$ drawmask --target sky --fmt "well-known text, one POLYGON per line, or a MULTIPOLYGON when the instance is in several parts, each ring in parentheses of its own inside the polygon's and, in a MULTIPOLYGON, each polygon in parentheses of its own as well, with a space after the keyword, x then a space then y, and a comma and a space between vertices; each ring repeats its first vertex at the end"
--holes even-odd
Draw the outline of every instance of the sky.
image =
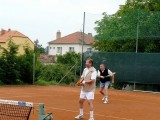
POLYGON ((61 31, 62 37, 69 34, 74 33, 72 32, 82 31, 83 27, 83 16, 84 12, 86 13, 85 26, 85 33, 92 33, 94 36, 96 33, 94 29, 95 25, 94 22, 101 19, 102 17, 102 13, 105 12, 108 14, 113 14, 119 9, 119 5, 124 5, 126 0, 0 0, 0 29, 9 29, 16 30, 24 34, 29 37, 32 41, 38 39, 41 45, 42 44, 44 48, 48 45, 48 42, 56 39, 56 33, 57 31, 61 31))

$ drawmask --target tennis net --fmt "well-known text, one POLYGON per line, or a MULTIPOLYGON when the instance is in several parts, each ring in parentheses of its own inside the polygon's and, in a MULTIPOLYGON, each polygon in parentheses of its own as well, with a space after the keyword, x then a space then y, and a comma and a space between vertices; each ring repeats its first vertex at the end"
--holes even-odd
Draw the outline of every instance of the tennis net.
POLYGON ((0 120, 29 120, 30 113, 32 109, 33 105, 34 104, 30 102, 16 101, 10 100, 6 100, 0 99, 0 120))

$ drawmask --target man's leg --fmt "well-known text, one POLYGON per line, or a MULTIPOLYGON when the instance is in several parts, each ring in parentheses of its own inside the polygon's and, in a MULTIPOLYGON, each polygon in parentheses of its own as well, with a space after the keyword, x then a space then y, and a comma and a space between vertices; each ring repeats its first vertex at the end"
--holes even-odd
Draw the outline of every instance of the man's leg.
POLYGON ((83 118, 83 105, 85 100, 86 94, 86 92, 85 94, 82 90, 80 94, 79 104, 79 108, 80 112, 79 110, 79 115, 78 115, 74 118, 77 120, 79 120, 83 118))
POLYGON ((105 86, 103 92, 105 97, 108 97, 108 86, 105 86))
POLYGON ((102 100, 104 100, 105 94, 104 95, 104 90, 105 84, 100 82, 100 92, 103 96, 102 100))
POLYGON ((104 97, 104 87, 100 87, 100 92, 104 97))
POLYGON ((107 84, 104 88, 104 103, 107 103, 108 101, 108 86, 107 84))
POLYGON ((90 108, 90 119, 88 120, 94 120, 93 111, 93 100, 88 100, 88 104, 90 108))
POLYGON ((80 115, 84 116, 83 115, 83 106, 85 99, 80 99, 79 102, 80 111, 80 115))

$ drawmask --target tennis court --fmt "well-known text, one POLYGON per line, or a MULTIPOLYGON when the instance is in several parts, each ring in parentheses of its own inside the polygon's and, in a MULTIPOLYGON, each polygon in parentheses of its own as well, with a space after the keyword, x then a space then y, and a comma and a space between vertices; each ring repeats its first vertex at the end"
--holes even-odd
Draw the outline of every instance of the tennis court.
MULTIPOLYGON (((33 102, 34 104, 34 108, 31 113, 30 120, 38 120, 38 103, 44 103, 45 105, 46 112, 52 112, 53 114, 54 120, 74 120, 74 118, 78 113, 78 101, 79 97, 80 87, 72 87, 52 86, 3 86, 5 87, 0 87, 0 99, 15 100, 19 100, 33 102)), ((98 89, 96 89, 94 105, 95 116, 95 120, 158 120, 160 117, 160 94, 147 93, 122 91, 112 90, 109 91, 110 96, 109 100, 109 104, 103 104, 101 100, 102 96, 99 93, 98 89)), ((85 109, 84 107, 85 114, 85 116, 84 120, 88 120, 89 116, 89 109, 87 103, 85 103, 85 109)))

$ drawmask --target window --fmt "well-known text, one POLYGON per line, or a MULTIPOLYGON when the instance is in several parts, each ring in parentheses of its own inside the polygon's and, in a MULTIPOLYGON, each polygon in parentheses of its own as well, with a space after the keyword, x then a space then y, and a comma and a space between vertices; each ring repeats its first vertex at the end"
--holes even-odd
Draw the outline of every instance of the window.
POLYGON ((69 47, 69 52, 74 52, 74 47, 69 47))
POLYGON ((52 47, 49 48, 52 49, 52 47))
POLYGON ((55 47, 52 48, 55 49, 55 47))
POLYGON ((57 47, 57 53, 62 54, 62 47, 57 47))
POLYGON ((87 51, 90 52, 92 51, 92 48, 87 48, 87 51))

